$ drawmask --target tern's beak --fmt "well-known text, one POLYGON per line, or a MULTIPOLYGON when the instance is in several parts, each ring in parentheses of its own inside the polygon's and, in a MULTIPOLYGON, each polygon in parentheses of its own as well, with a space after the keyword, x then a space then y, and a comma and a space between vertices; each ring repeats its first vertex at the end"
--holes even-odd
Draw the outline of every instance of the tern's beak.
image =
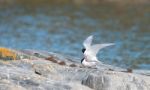
POLYGON ((82 63, 84 59, 85 58, 81 59, 81 63, 82 63))

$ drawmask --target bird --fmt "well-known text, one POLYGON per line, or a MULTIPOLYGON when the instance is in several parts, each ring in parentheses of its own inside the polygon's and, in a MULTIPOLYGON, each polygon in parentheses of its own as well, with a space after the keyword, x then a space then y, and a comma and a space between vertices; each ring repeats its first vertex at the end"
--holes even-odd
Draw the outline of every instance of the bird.
POLYGON ((81 59, 81 64, 86 67, 95 67, 99 64, 102 64, 102 62, 98 60, 97 55, 97 54, 99 51, 100 50, 106 47, 113 45, 116 45, 114 43, 110 43, 98 44, 92 44, 93 36, 93 35, 88 36, 90 37, 86 37, 88 38, 84 40, 83 44, 84 48, 82 50, 83 56, 84 56, 82 60, 81 59))

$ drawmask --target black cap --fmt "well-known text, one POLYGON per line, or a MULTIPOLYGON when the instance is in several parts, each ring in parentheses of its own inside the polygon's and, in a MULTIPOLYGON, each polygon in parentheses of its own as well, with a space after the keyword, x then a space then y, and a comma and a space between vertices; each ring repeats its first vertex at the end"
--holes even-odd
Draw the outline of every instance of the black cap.
POLYGON ((86 49, 84 47, 82 50, 83 54, 84 53, 86 49))

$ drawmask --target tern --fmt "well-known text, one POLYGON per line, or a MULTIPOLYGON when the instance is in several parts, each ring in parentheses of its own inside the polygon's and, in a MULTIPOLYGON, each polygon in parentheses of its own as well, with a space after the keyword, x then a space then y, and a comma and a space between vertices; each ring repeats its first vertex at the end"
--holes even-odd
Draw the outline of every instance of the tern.
POLYGON ((96 65, 101 64, 103 63, 97 59, 97 56, 96 56, 99 51, 100 50, 104 48, 109 46, 114 45, 114 43, 110 43, 100 44, 93 44, 92 46, 93 35, 92 35, 88 37, 87 38, 83 43, 84 48, 82 50, 84 56, 82 60, 81 59, 81 63, 83 66, 90 67, 96 67, 96 65))

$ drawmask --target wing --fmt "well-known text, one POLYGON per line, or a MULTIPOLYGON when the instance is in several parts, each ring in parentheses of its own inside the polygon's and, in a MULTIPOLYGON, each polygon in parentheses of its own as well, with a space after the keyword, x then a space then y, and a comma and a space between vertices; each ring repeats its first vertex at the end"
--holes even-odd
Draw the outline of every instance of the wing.
POLYGON ((96 57, 96 55, 99 51, 100 50, 106 47, 113 45, 116 45, 113 43, 109 43, 105 44, 96 44, 91 46, 91 48, 94 56, 95 55, 96 57))
POLYGON ((85 48, 89 48, 91 46, 93 38, 93 35, 92 35, 88 37, 87 38, 83 43, 83 44, 85 48))

